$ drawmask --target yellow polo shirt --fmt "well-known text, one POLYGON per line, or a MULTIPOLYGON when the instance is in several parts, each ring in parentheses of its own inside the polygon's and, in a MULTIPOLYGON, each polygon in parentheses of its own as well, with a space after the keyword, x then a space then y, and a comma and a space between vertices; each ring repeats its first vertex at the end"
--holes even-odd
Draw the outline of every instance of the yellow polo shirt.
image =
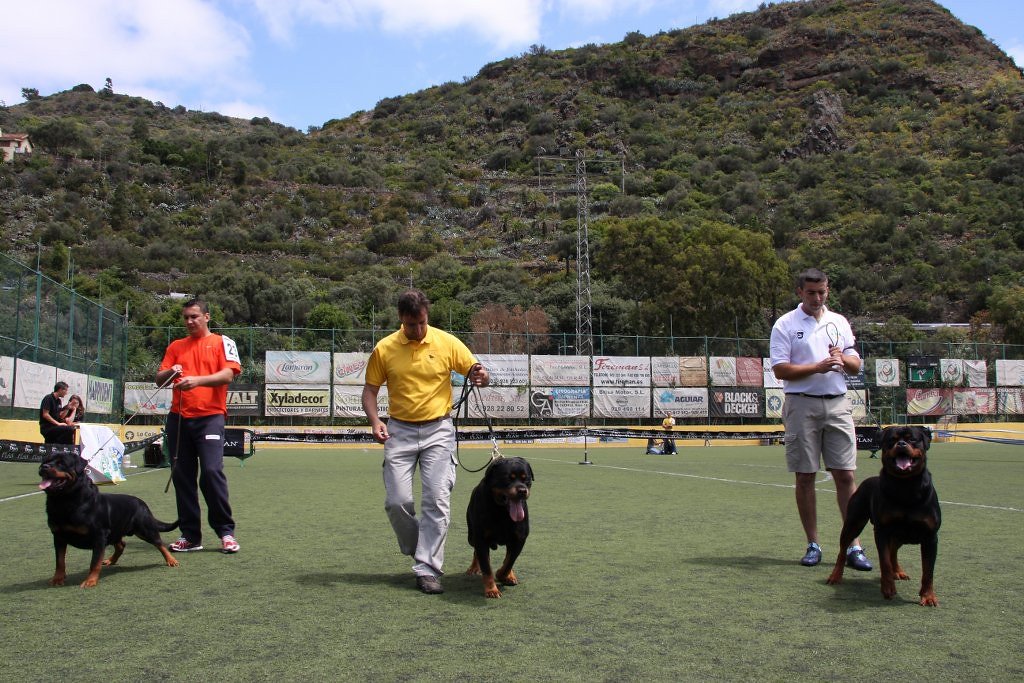
POLYGON ((377 343, 370 357, 365 374, 365 384, 379 387, 386 384, 388 388, 389 415, 402 421, 419 422, 446 416, 451 412, 451 370, 466 375, 476 360, 462 341, 446 332, 429 326, 422 341, 410 341, 400 329, 377 343))

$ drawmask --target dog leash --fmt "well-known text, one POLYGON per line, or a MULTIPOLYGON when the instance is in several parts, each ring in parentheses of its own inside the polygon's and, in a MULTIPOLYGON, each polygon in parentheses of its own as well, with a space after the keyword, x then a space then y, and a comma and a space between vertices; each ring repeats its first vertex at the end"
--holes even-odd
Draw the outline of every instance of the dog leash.
MULTIPOLYGON (((176 372, 162 384, 155 389, 150 395, 145 398, 139 408, 121 424, 122 427, 127 426, 133 419, 139 415, 144 407, 151 403, 158 392, 165 388, 180 374, 176 372)), ((102 452, 109 442, 115 438, 116 434, 112 433, 96 450, 97 453, 102 452)))
MULTIPOLYGON (((174 453, 171 456, 171 463, 168 480, 163 493, 167 494, 173 479, 173 474, 180 448, 181 434, 181 430, 183 421, 183 417, 181 413, 181 392, 178 391, 178 415, 176 428, 174 453)), ((176 377, 179 373, 175 373, 176 377)), ((173 405, 173 396, 172 403, 173 405)))
POLYGON ((478 388, 469 381, 469 376, 480 364, 476 362, 470 369, 466 376, 466 380, 463 384, 460 397, 453 408, 455 419, 456 458, 462 468, 468 472, 475 473, 482 471, 495 461, 504 457, 499 449, 491 417, 486 410, 478 388), (458 414, 461 407, 464 417, 468 419, 469 398, 471 394, 476 394, 476 402, 477 408, 484 417, 486 421, 489 437, 492 443, 492 449, 490 457, 482 466, 476 469, 467 468, 459 455, 458 414))

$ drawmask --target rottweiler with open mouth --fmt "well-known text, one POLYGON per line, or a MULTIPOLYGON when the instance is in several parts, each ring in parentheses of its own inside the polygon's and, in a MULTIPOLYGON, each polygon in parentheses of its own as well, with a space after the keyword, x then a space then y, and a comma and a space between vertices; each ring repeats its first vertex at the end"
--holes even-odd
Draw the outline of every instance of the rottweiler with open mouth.
MULTIPOLYGON (((849 501, 840 538, 840 548, 845 548, 861 533, 869 519, 873 525, 881 572, 881 591, 884 598, 891 599, 896 595, 895 581, 910 579, 896 559, 900 547, 907 544, 916 544, 921 546, 922 570, 920 605, 937 607, 938 603, 933 585, 933 575, 937 554, 938 538, 937 533, 941 523, 939 500, 926 464, 926 455, 932 436, 927 428, 916 426, 891 426, 883 430, 881 437, 882 468, 879 476, 871 477, 861 483, 849 501)), ((846 558, 843 551, 826 583, 833 584, 841 583, 846 558)))
POLYGON ((52 533, 56 557, 56 570, 49 582, 52 586, 64 585, 66 574, 65 556, 68 544, 77 548, 93 550, 88 576, 80 585, 84 588, 97 586, 102 566, 115 565, 125 548, 124 536, 134 535, 156 547, 162 554, 167 566, 175 567, 179 564, 164 545, 160 533, 176 529, 179 522, 165 523, 156 519, 145 502, 134 496, 122 494, 101 494, 86 472, 87 463, 76 451, 51 454, 39 467, 39 474, 42 480, 38 487, 45 492, 48 525, 52 533), (107 545, 114 545, 114 552, 107 560, 102 558, 107 545))
POLYGON ((488 467, 481 482, 472 491, 467 509, 468 539, 474 550, 472 562, 466 573, 472 575, 481 574, 483 582, 484 595, 489 598, 501 598, 501 592, 497 584, 517 585, 518 581, 512 566, 523 549, 529 532, 529 518, 527 502, 534 477, 531 465, 522 457, 506 458, 502 457, 492 462, 488 467), (503 563, 496 573, 492 572, 489 552, 501 545, 507 546, 503 563))

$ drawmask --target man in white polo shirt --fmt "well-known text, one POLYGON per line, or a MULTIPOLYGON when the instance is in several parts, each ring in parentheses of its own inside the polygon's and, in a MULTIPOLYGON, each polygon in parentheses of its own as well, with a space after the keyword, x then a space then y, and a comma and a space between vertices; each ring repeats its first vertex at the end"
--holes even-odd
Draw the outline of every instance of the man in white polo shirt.
MULTIPOLYGON (((771 365, 776 377, 784 382, 785 401, 783 412, 787 466, 795 475, 797 509, 809 544, 800 564, 813 567, 821 561, 821 549, 818 540, 815 483, 822 461, 835 482, 837 501, 841 515, 844 520, 848 501, 856 489, 856 439, 850 402, 847 398, 844 373, 855 374, 861 369, 861 359, 856 349, 854 335, 846 317, 828 310, 825 304, 829 292, 827 274, 811 267, 796 278, 796 292, 801 302, 794 310, 781 316, 773 326, 770 343, 771 365)), ((868 572, 872 567, 859 543, 858 538, 847 550, 847 565, 868 572)))

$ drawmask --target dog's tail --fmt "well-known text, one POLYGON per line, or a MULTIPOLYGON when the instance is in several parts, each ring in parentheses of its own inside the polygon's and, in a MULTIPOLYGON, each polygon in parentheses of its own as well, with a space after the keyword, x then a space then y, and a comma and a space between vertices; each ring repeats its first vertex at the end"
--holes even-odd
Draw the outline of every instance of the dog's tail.
POLYGON ((159 520, 155 520, 156 524, 156 528, 161 532, 165 532, 173 530, 179 527, 179 520, 175 520, 175 521, 171 523, 163 522, 159 520))

